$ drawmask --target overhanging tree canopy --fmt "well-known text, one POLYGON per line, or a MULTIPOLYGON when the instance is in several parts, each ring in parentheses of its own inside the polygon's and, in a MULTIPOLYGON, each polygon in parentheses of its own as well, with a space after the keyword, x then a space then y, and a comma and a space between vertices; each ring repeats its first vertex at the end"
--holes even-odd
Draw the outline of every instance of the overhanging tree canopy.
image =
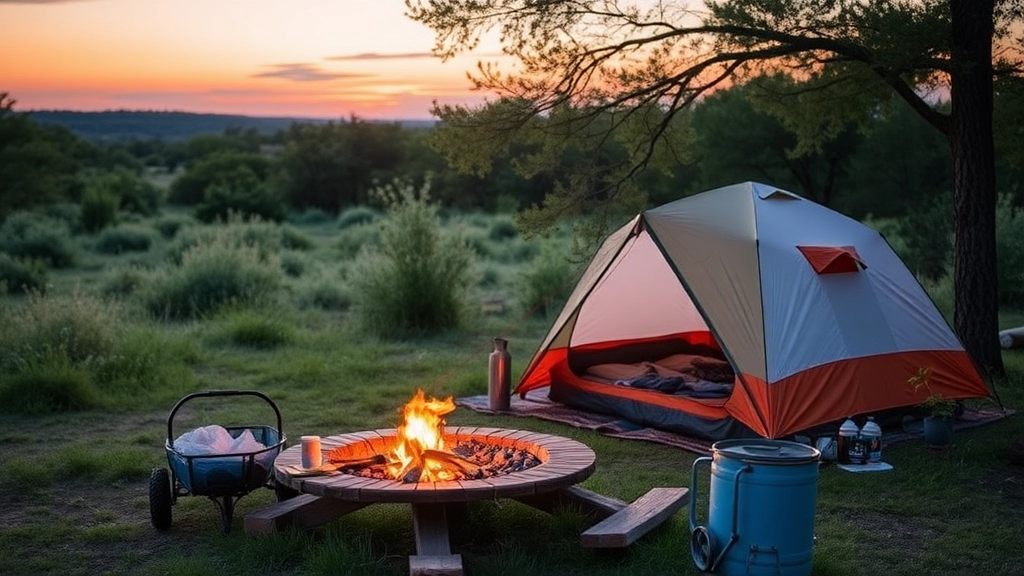
MULTIPOLYGON (((954 185, 954 283, 956 295, 955 329, 972 357, 991 377, 1005 374, 998 344, 998 297, 996 289, 995 214, 996 199, 992 117, 994 76, 1020 73, 1020 40, 1011 39, 1012 24, 1022 22, 1022 0, 709 0, 702 5, 685 1, 544 0, 406 0, 409 17, 432 28, 436 36, 435 52, 444 59, 477 46, 486 34, 497 32, 504 53, 515 61, 510 71, 496 64, 481 64, 472 79, 478 88, 498 93, 499 99, 476 107, 436 105, 435 112, 442 120, 439 144, 463 169, 485 171, 491 158, 507 152, 510 141, 533 141, 536 154, 522 158, 523 170, 541 170, 553 146, 581 142, 573 135, 610 116, 632 155, 606 174, 622 175, 659 156, 680 153, 678 118, 690 104, 719 87, 759 79, 767 102, 801 138, 801 146, 812 149, 897 95, 947 138, 951 151, 954 185), (948 93, 949 113, 934 108, 928 96, 948 93)), ((615 200, 616 193, 594 186, 594 179, 577 179, 556 190, 534 214, 541 222, 615 200)))

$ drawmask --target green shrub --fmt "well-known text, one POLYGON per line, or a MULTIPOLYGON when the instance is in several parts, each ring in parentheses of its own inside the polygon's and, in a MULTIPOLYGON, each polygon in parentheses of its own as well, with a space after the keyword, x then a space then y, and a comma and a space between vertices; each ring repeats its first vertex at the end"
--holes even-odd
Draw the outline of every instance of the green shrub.
POLYGON ((1006 306, 1019 309, 1024 308, 1024 210, 1014 207, 1010 195, 1001 195, 998 201, 996 217, 996 244, 998 263, 998 281, 1000 304, 1006 306))
POLYGON ((14 257, 41 260, 56 268, 67 268, 74 264, 76 257, 76 248, 71 236, 69 228, 61 221, 31 212, 17 212, 6 219, 0 229, 0 250, 14 257))
POLYGON ((345 228, 339 232, 335 246, 343 259, 350 259, 355 257, 364 246, 376 246, 380 244, 381 238, 381 231, 380 226, 373 224, 362 224, 345 228))
POLYGON ((198 317, 215 311, 226 305, 263 305, 275 301, 282 281, 282 272, 278 257, 250 244, 241 244, 230 235, 214 235, 210 242, 189 248, 182 254, 180 264, 163 268, 154 273, 143 290, 143 300, 147 308, 155 317, 176 319, 198 317))
POLYGON ((216 151, 195 161, 185 173, 175 179, 170 188, 168 199, 171 204, 190 205, 197 205, 205 200, 208 188, 215 184, 254 176, 257 183, 267 182, 272 164, 272 160, 260 154, 233 150, 216 151))
POLYGON ((4 329, 0 339, 0 366, 12 371, 17 371, 19 366, 31 365, 34 358, 40 358, 53 353, 62 353, 74 364, 84 363, 106 356, 113 350, 120 311, 115 307, 95 297, 75 290, 71 295, 45 295, 31 294, 25 306, 16 308, 0 308, 4 329))
POLYGON ((549 317, 559 312, 570 294, 577 277, 573 270, 565 252, 552 241, 543 244, 538 255, 525 270, 521 272, 515 282, 519 305, 525 314, 549 317))
POLYGON ((40 207, 39 212, 46 217, 63 223, 67 229, 72 235, 82 231, 81 224, 81 208, 80 204, 72 202, 60 202, 40 207))
POLYGON ((948 265, 946 269, 946 273, 937 279, 931 279, 920 276, 917 277, 921 284, 948 322, 952 323, 955 306, 955 298, 952 265, 948 265))
POLYGON ((465 314, 467 290, 473 283, 471 276, 472 252, 461 239, 442 236, 436 205, 428 201, 429 182, 416 194, 411 185, 397 181, 392 185, 379 189, 375 192, 386 202, 388 215, 381 231, 381 246, 364 248, 358 255, 352 273, 353 298, 358 316, 366 330, 387 337, 399 337, 430 333, 459 326, 465 314))
POLYGON ((899 224, 899 236, 905 241, 906 251, 902 256, 905 263, 911 271, 918 275, 935 281, 943 276, 950 261, 953 244, 952 196, 947 193, 939 196, 923 207, 906 215, 899 224))
POLYGON ((483 267, 479 285, 485 287, 493 287, 498 285, 501 279, 501 274, 498 268, 494 266, 486 266, 483 267))
POLYGON ((264 221, 257 217, 248 218, 232 214, 226 222, 213 225, 189 227, 179 233, 168 250, 168 258, 175 263, 180 263, 184 253, 194 247, 214 243, 224 243, 236 246, 249 246, 257 249, 261 256, 277 253, 284 247, 284 235, 280 224, 264 221))
POLYGON ((147 272, 141 268, 134 266, 127 266, 115 270, 109 275, 105 279, 100 288, 101 294, 106 297, 117 298, 123 298, 135 293, 144 283, 146 278, 147 272))
POLYGON ((4 287, 0 292, 22 293, 41 292, 46 291, 47 281, 45 264, 39 260, 15 258, 5 253, 0 252, 0 282, 4 287))
POLYGON ((304 308, 314 307, 326 310, 348 310, 352 304, 352 294, 339 279, 334 281, 322 277, 311 281, 303 283, 299 290, 298 301, 299 305, 304 308))
POLYGON ((193 219, 188 217, 174 216, 166 216, 154 222, 153 227, 165 238, 171 239, 175 237, 181 229, 190 226, 194 223, 193 219))
POLYGON ((282 269, 287 276, 295 278, 302 276, 305 272, 307 267, 307 262, 305 258, 302 254, 294 252, 285 252, 280 255, 282 269))
POLYGON ((283 196, 271 185, 263 182, 248 168, 241 166, 235 171, 217 180, 206 187, 202 203, 196 208, 195 215, 198 220, 205 222, 227 219, 233 213, 277 222, 284 221, 286 214, 286 204, 283 196))
POLYGON ((118 210, 121 200, 117 193, 109 188, 101 181, 91 182, 87 188, 81 200, 81 216, 83 229, 88 232, 96 232, 117 222, 118 210))
POLYGON ((514 222, 510 216, 503 215, 496 218, 491 224, 488 235, 490 239, 498 242, 512 239, 519 236, 518 230, 514 222))
POLYGON ((382 218, 381 212, 371 207, 365 206, 354 206, 343 211, 337 218, 337 224, 340 229, 346 229, 355 226, 374 223, 382 218))
POLYGON ((129 212, 145 216, 151 216, 156 215, 163 200, 163 192, 151 182, 130 172, 122 171, 118 175, 118 179, 116 183, 120 198, 120 209, 129 212))
POLYGON ((108 254, 118 254, 129 251, 148 251, 153 241, 153 236, 149 227, 136 224, 124 224, 104 229, 99 235, 95 247, 96 252, 108 254))
POLYGON ((267 314, 264 310, 241 309, 230 311, 217 320, 220 327, 221 337, 226 339, 235 345, 258 349, 270 349, 285 345, 294 340, 295 329, 276 314, 267 314))
POLYGON ((153 389, 175 391, 190 386, 189 374, 181 368, 182 347, 176 346, 150 326, 140 326, 127 322, 120 308, 114 304, 75 291, 71 296, 41 296, 33 294, 25 305, 17 307, 0 306, 0 408, 32 413, 65 411, 99 407, 118 409, 137 406, 140 398, 150 399, 153 389))
POLYGON ((310 250, 316 245, 311 238, 293 227, 288 225, 283 225, 280 227, 281 235, 281 246, 285 249, 305 251, 310 250))
POLYGON ((319 208, 309 208, 298 213, 294 214, 289 217, 289 221, 297 225, 304 226, 328 223, 334 218, 329 212, 319 208))
POLYGON ((879 232, 902 260, 906 261, 908 250, 905 242, 900 233, 900 226, 901 220, 893 218, 874 218, 869 216, 861 222, 865 225, 879 232))
POLYGON ((77 367, 62 353, 51 350, 31 359, 18 370, 0 379, 0 410, 31 415, 74 411, 93 408, 100 404, 100 395, 92 381, 89 373, 77 367))

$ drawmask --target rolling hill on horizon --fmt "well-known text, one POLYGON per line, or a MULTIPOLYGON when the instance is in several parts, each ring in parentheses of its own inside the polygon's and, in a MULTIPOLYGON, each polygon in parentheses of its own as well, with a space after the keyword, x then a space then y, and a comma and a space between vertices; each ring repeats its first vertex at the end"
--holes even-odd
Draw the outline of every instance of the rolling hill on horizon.
MULTIPOLYGON (((271 133, 287 129, 294 123, 325 124, 329 122, 348 122, 345 118, 333 119, 290 117, 268 117, 165 111, 134 111, 124 110, 93 112, 86 112, 67 110, 35 110, 26 112, 32 119, 42 124, 53 124, 62 125, 78 136, 94 142, 109 142, 157 139, 167 141, 184 141, 199 135, 222 134, 228 129, 255 130, 261 133, 271 133)), ((431 120, 365 120, 371 122, 399 123, 408 128, 430 128, 436 123, 431 120)))

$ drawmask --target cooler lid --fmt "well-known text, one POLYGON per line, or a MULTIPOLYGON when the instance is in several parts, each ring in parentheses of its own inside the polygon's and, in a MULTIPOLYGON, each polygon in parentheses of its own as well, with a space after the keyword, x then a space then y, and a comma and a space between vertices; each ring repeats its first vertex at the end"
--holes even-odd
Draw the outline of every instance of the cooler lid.
POLYGON ((731 458, 750 463, 762 463, 782 465, 800 464, 817 461, 820 456, 820 451, 813 447, 790 441, 761 439, 735 439, 716 442, 712 446, 712 451, 716 457, 720 456, 731 458))

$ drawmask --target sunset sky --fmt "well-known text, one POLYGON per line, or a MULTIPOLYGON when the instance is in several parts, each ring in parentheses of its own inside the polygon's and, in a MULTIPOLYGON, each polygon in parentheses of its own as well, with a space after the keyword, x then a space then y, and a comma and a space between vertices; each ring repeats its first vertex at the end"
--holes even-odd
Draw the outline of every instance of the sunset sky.
POLYGON ((8 92, 18 111, 53 109, 92 111, 120 109, 178 111, 324 118, 429 119, 431 102, 478 102, 484 95, 472 91, 465 74, 481 59, 495 60, 494 50, 443 62, 429 53, 434 40, 430 29, 405 17, 403 0, 0 0, 0 34, 5 52, 0 61, 0 92, 8 92))

